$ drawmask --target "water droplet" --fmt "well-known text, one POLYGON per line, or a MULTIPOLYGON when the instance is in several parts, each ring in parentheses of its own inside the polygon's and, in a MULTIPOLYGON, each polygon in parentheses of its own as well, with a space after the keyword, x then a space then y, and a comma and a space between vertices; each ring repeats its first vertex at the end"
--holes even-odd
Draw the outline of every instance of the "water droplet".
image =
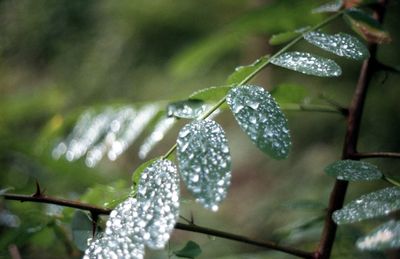
POLYGON ((400 209, 400 187, 390 187, 378 191, 367 194, 362 196, 358 199, 349 203, 340 210, 335 211, 333 215, 333 219, 337 224, 341 224, 357 222, 361 221, 361 220, 373 218, 386 215, 392 212, 400 209))
POLYGON ((340 76, 342 72, 340 67, 332 60, 307 53, 299 52, 287 52, 282 54, 275 58, 271 59, 271 63, 289 69, 300 72, 305 74, 323 77, 335 77, 340 76))
POLYGON ((369 53, 367 48, 356 38, 350 35, 344 33, 340 33, 332 35, 327 34, 317 31, 313 31, 308 33, 304 34, 304 39, 312 44, 325 50, 333 53, 337 55, 358 60, 362 60, 369 57, 369 53))
POLYGON ((250 85, 246 85, 230 89, 227 98, 227 103, 231 108, 238 123, 243 130, 257 146, 259 148, 266 153, 277 159, 287 158, 288 154, 291 145, 289 132, 286 118, 273 98, 267 91, 260 87, 250 85), (237 113, 235 113, 235 107, 239 106, 244 107, 237 113), (257 110, 253 109, 250 104, 254 104, 257 103, 257 110))
POLYGON ((179 171, 188 189, 196 199, 200 203, 205 207, 210 209, 215 206, 226 197, 227 189, 229 185, 229 181, 224 181, 220 182, 221 179, 230 179, 231 175, 230 169, 231 163, 228 144, 223 129, 215 122, 211 120, 205 121, 194 121, 184 126, 181 130, 191 132, 183 137, 179 134, 177 142, 177 154, 179 171), (219 191, 220 187, 223 191, 219 191))
POLYGON ((361 181, 363 180, 368 181, 381 179, 382 174, 375 165, 365 162, 361 161, 347 160, 339 160, 329 165, 325 168, 325 172, 329 175, 336 177, 338 179, 350 181, 361 181))

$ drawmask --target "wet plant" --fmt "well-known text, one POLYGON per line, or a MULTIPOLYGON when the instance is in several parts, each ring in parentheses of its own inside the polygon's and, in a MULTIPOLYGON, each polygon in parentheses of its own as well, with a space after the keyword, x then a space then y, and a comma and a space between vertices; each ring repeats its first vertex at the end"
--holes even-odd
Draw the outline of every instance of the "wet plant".
MULTIPOLYGON (((154 104, 137 107, 126 106, 105 110, 99 113, 89 112, 83 114, 69 137, 57 144, 53 151, 54 158, 64 157, 72 162, 86 155, 86 164, 92 168, 106 153, 110 160, 114 160, 125 151, 152 119, 158 116, 154 129, 141 147, 140 156, 145 157, 151 149, 180 118, 193 119, 179 131, 176 143, 166 153, 144 163, 134 172, 131 192, 111 210, 104 209, 81 203, 72 203, 42 195, 40 187, 34 197, 10 194, 3 194, 8 199, 49 203, 89 210, 95 231, 98 215, 109 214, 105 229, 89 239, 84 258, 144 258, 145 247, 152 249, 161 249, 165 247, 174 228, 217 236, 280 251, 303 258, 329 258, 335 239, 337 225, 355 222, 388 215, 399 210, 400 184, 382 173, 374 164, 358 161, 370 157, 400 157, 398 153, 379 152, 365 153, 357 151, 358 135, 365 98, 372 74, 379 64, 376 58, 377 45, 390 40, 388 33, 381 27, 386 1, 336 1, 333 3, 317 8, 315 12, 328 12, 333 13, 318 25, 272 37, 272 44, 286 44, 278 52, 261 57, 251 65, 238 67, 228 78, 226 85, 202 89, 189 96, 187 100, 169 103, 166 110, 163 104, 154 104), (262 70, 273 65, 316 77, 339 77, 342 73, 341 67, 333 60, 312 53, 296 51, 295 44, 304 40, 323 50, 345 58, 363 62, 358 82, 349 108, 330 106, 319 107, 303 105, 298 106, 299 110, 336 112, 347 117, 347 126, 342 159, 326 166, 326 173, 336 178, 328 206, 320 241, 314 251, 307 251, 266 241, 259 241, 238 235, 201 227, 191 222, 187 224, 179 223, 179 184, 180 178, 195 200, 206 209, 217 212, 228 192, 232 176, 230 148, 223 128, 211 118, 222 109, 230 110, 238 125, 255 145, 270 158, 280 160, 289 157, 292 142, 286 116, 276 97, 261 86, 252 84, 251 80, 262 70), (350 202, 342 208, 348 183, 352 181, 372 181, 385 180, 392 186, 362 196, 358 199, 350 202), (355 36, 340 32, 329 34, 322 31, 326 25, 339 18, 344 18, 356 34, 368 42, 369 48, 355 36), (370 15, 363 9, 373 10, 375 18, 370 15)), ((357 241, 357 248, 364 250, 383 250, 400 247, 400 221, 390 220, 357 241)), ((179 252, 179 256, 195 257, 187 254, 199 254, 197 244, 190 243, 179 252)))

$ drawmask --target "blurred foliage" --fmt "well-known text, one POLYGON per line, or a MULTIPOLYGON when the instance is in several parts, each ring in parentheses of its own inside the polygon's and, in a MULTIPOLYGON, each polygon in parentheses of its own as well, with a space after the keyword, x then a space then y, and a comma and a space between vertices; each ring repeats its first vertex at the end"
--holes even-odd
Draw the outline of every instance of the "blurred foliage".
MULTIPOLYGON (((140 104, 165 100, 186 100, 192 92, 214 85, 223 85, 236 66, 250 64, 258 58, 276 51, 276 47, 268 45, 268 39, 274 34, 294 30, 317 23, 324 15, 310 14, 310 10, 323 2, 258 0, 220 1, 147 1, 143 0, 97 1, 1 0, 0 6, 0 188, 13 187, 13 192, 27 194, 34 193, 35 180, 39 181, 46 194, 108 206, 128 193, 131 182, 131 174, 142 162, 137 155, 138 146, 134 145, 115 162, 103 161, 95 168, 87 168, 82 160, 71 163, 63 159, 53 160, 50 153, 57 141, 68 134, 82 111, 89 107, 97 107, 106 104, 140 104)), ((194 203, 193 198, 184 191, 181 214, 186 217, 193 213, 196 223, 261 239, 271 239, 309 249, 315 248, 321 228, 315 211, 283 208, 281 204, 295 199, 326 204, 332 183, 331 179, 323 174, 323 168, 340 157, 344 128, 344 119, 334 114, 287 112, 294 143, 289 159, 282 162, 271 161, 257 150, 235 124, 232 116, 221 116, 217 118, 226 130, 232 152, 233 170, 232 184, 227 198, 216 215, 204 210, 194 203)), ((74 210, 50 205, 2 201, 0 205, 0 257, 9 258, 9 248, 15 245, 23 257, 36 258, 78 258, 81 254, 72 239, 71 222, 74 210), (4 220, 4 215, 13 215, 14 225, 4 220)), ((399 75, 382 71, 374 76, 365 108, 359 145, 361 150, 400 151, 400 144, 396 137, 400 130, 399 75)), ((271 90, 278 85, 295 89, 293 96, 280 96, 292 100, 317 99, 322 94, 345 106, 349 103, 361 62, 339 60, 344 72, 340 80, 314 78, 274 68, 262 72, 254 81, 271 90)), ((150 252, 147 258, 162 258, 183 247, 188 240, 193 240, 202 247, 200 258, 249 258, 288 258, 280 253, 262 251, 255 247, 187 232, 175 231, 168 251, 150 252)), ((379 48, 378 58, 385 64, 399 66, 400 60, 398 25, 399 1, 390 1, 384 27, 391 34, 392 42, 379 48)), ((372 229, 367 226, 354 226, 350 241, 348 233, 340 232, 334 250, 334 258, 352 258, 355 252, 354 241, 372 229)), ((372 160, 386 174, 398 180, 399 161, 372 160)), ((348 201, 363 193, 383 186, 355 183, 349 190, 348 201)), ((163 154, 176 139, 176 131, 172 133, 149 155, 153 157, 163 154)), ((325 29, 332 32, 349 31, 344 21, 338 21, 325 29)), ((300 43, 297 48, 304 51, 312 47, 308 43, 300 43)))

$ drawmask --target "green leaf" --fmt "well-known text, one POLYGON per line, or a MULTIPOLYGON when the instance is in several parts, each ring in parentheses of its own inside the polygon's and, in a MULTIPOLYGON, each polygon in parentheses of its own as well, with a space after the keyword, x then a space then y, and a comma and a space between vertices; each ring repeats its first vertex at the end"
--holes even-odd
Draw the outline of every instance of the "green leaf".
POLYGON ((134 172, 132 174, 132 181, 133 185, 132 187, 134 191, 135 194, 137 190, 139 185, 139 181, 144 170, 156 161, 162 158, 160 157, 156 157, 145 162, 138 166, 134 172))
POLYGON ((275 45, 279 45, 288 42, 301 34, 301 32, 295 31, 288 31, 290 32, 285 32, 277 34, 272 35, 269 41, 269 44, 273 46, 275 45))
POLYGON ((87 214, 79 210, 76 210, 72 219, 71 225, 72 235, 73 240, 75 244, 79 250, 84 251, 87 247, 87 241, 92 235, 93 224, 91 220, 89 218, 87 214))
POLYGON ((335 177, 340 180, 353 181, 360 181, 364 180, 368 181, 380 179, 382 178, 382 174, 376 166, 372 164, 366 162, 350 160, 339 160, 329 165, 325 168, 325 172, 329 175, 335 177))
POLYGON ((282 159, 287 158, 291 145, 290 135, 287 123, 287 119, 271 95, 261 87, 249 85, 245 85, 231 89, 227 97, 227 102, 231 109, 235 118, 242 129, 258 147, 260 149, 267 154, 276 159, 282 159))
POLYGON ((189 240, 183 248, 177 251, 174 251, 174 253, 177 257, 190 258, 192 259, 198 257, 201 253, 202 251, 199 245, 193 241, 189 240))
POLYGON ((391 37, 375 19, 361 10, 352 8, 346 11, 344 17, 345 21, 349 24, 352 29, 367 41, 371 43, 376 43, 380 44, 384 43, 388 43, 391 41, 391 37))
POLYGON ((304 86, 293 84, 289 84, 285 83, 280 85, 276 87, 271 91, 271 95, 273 96, 277 103, 281 105, 286 103, 295 104, 299 104, 304 102, 305 98, 309 96, 309 92, 304 86))
POLYGON ((196 99, 189 99, 187 100, 179 101, 168 104, 167 109, 167 113, 168 117, 191 119, 197 118, 199 116, 205 111, 206 107, 206 106, 202 100, 196 99))
POLYGON ((374 192, 364 195, 348 204, 341 209, 334 212, 332 218, 337 224, 341 224, 357 222, 367 219, 369 219, 387 215, 390 213, 400 209, 400 187, 390 187, 374 192))
POLYGON ((369 52, 365 45, 356 38, 350 35, 344 33, 340 33, 332 35, 327 34, 317 31, 312 31, 304 35, 304 39, 310 43, 322 49, 340 56, 358 60, 363 60, 369 57, 369 52))
POLYGON ((216 102, 225 97, 230 89, 234 86, 232 85, 226 85, 222 86, 215 86, 199 90, 193 93, 189 96, 189 99, 194 99, 201 100, 205 102, 216 102))
POLYGON ((136 198, 130 197, 115 208, 110 214, 109 219, 106 225, 106 229, 103 236, 93 241, 85 252, 85 256, 92 258, 131 258, 133 254, 138 258, 143 258, 144 254, 145 245, 153 249, 160 249, 164 247, 169 238, 177 219, 179 212, 179 180, 176 167, 171 161, 160 159, 149 165, 142 173, 139 182, 139 186, 136 198))
POLYGON ((288 42, 298 36, 305 32, 306 30, 310 28, 311 27, 304 27, 302 28, 301 28, 291 31, 284 32, 272 35, 269 41, 269 44, 272 45, 279 45, 288 42))
POLYGON ((271 63, 275 65, 279 66, 306 74, 311 75, 322 77, 335 77, 340 76, 342 72, 340 66, 338 65, 332 60, 307 53, 299 52, 287 52, 282 54, 275 58, 271 59, 271 63))
POLYGON ((138 206, 138 217, 146 221, 145 233, 143 235, 144 242, 149 248, 156 249, 162 249, 168 240, 179 215, 179 199, 180 195, 179 190, 179 178, 176 166, 171 161, 162 159, 156 161, 146 168, 141 175, 137 192, 138 206))
POLYGON ((194 121, 186 125, 180 130, 177 141, 177 155, 180 175, 188 189, 196 199, 196 201, 200 203, 206 208, 216 211, 220 202, 226 197, 228 188, 230 184, 231 172, 231 157, 229 151, 228 143, 223 130, 216 122, 209 120, 204 120, 200 121, 194 121))
POLYGON ((269 60, 269 55, 259 58, 253 63, 249 65, 245 66, 241 66, 237 67, 233 73, 228 77, 227 82, 229 84, 234 84, 239 85, 251 75, 263 67, 269 60))
POLYGON ((335 0, 324 4, 312 10, 312 13, 319 13, 332 12, 336 12, 340 10, 343 5, 343 0, 335 0))
POLYGON ((382 225, 375 229, 366 236, 358 239, 357 244, 358 249, 363 250, 380 250, 395 249, 400 248, 400 221, 391 220, 386 223, 382 225))

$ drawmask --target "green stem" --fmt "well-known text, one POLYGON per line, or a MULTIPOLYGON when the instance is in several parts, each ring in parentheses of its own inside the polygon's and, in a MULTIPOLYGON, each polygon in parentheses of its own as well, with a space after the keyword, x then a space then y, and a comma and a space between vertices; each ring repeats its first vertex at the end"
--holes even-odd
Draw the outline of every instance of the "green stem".
POLYGON ((382 179, 398 187, 400 187, 400 182, 397 181, 384 175, 383 175, 382 179))
MULTIPOLYGON (((273 55, 262 65, 253 71, 239 83, 236 85, 243 85, 250 81, 251 79, 263 69, 269 65, 271 60, 277 57, 282 54, 297 43, 303 39, 303 35, 307 33, 321 28, 342 15, 344 11, 341 11, 331 16, 320 23, 312 27, 297 37, 273 55)), ((226 100, 226 96, 222 97, 217 103, 201 116, 196 120, 203 120, 207 118, 216 110, 223 104, 224 104, 226 100)), ((167 152, 163 157, 163 159, 167 159, 177 148, 176 142, 167 152)))

